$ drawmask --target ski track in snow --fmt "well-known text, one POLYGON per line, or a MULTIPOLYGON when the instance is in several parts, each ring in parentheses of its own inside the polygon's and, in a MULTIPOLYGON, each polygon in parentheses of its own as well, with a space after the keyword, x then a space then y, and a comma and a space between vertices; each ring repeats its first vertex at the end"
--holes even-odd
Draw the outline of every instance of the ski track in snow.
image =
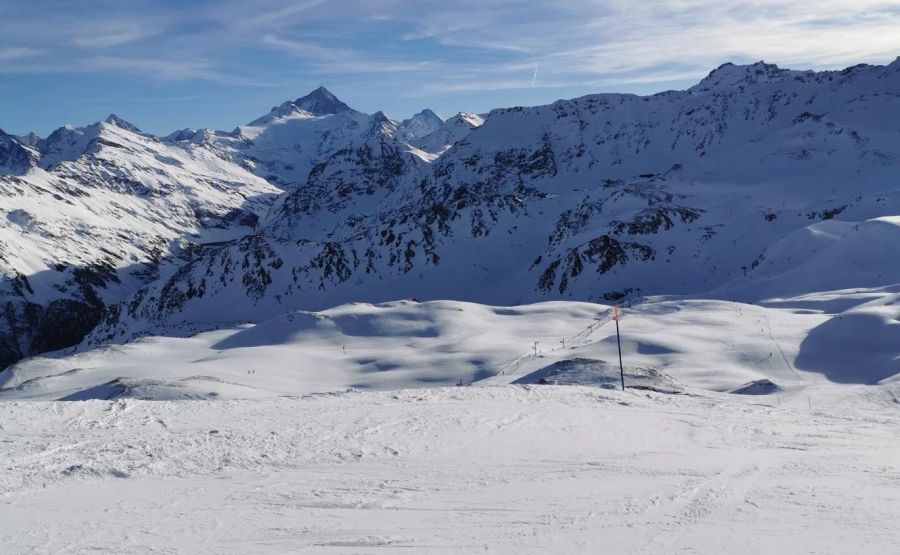
POLYGON ((329 394, 255 401, 169 401, 7 402, 0 405, 2 471, 0 481, 0 542, 5 552, 204 553, 324 552, 331 553, 405 552, 457 553, 480 551, 511 553, 888 553, 897 547, 895 524, 900 514, 900 445, 897 413, 856 409, 834 413, 773 407, 719 394, 671 396, 576 387, 530 387, 498 386, 329 394))

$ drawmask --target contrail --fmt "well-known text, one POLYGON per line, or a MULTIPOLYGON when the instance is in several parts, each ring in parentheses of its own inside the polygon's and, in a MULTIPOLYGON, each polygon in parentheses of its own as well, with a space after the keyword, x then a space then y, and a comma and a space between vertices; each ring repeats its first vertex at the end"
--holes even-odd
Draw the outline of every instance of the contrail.
POLYGON ((533 77, 531 83, 531 87, 534 87, 535 85, 538 74, 538 68, 535 68, 533 73, 533 77))

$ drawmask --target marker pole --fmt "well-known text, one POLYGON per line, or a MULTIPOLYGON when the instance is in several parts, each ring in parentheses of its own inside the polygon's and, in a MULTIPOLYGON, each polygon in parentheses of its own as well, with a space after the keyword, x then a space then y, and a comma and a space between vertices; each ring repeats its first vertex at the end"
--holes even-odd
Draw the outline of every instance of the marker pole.
POLYGON ((620 365, 620 371, 621 387, 623 392, 625 389, 624 374, 624 370, 622 360, 621 343, 620 339, 619 322, 620 317, 617 305, 614 309, 614 319, 616 323, 618 352, 620 365))

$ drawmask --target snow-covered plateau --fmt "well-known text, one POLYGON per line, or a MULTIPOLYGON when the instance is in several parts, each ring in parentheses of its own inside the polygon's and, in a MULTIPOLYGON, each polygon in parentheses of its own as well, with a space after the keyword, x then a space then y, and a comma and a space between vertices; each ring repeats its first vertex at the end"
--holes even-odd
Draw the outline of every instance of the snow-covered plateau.
POLYGON ((428 108, 405 120, 358 112, 322 87, 232 131, 186 129, 158 138, 115 116, 85 127, 63 127, 44 138, 0 133, 0 553, 404 553, 894 553, 900 549, 900 151, 900 59, 890 64, 821 72, 785 70, 769 64, 723 65, 689 90, 647 96, 599 94, 542 106, 440 117, 428 108))

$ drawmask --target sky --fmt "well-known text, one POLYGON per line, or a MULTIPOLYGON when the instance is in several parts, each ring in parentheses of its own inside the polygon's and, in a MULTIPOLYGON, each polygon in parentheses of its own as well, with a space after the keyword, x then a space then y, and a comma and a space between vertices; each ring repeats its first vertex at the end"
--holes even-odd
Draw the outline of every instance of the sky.
POLYGON ((370 113, 380 110, 400 120, 428 107, 446 118, 460 111, 484 112, 497 107, 541 104, 598 92, 650 93, 687 88, 724 62, 749 63, 761 60, 794 69, 838 69, 859 63, 887 64, 900 55, 900 0, 529 0, 0 0, 0 128, 13 134, 34 131, 44 136, 63 124, 86 125, 115 113, 146 131, 162 135, 186 127, 229 130, 266 113, 273 106, 324 85, 353 108, 370 113))

